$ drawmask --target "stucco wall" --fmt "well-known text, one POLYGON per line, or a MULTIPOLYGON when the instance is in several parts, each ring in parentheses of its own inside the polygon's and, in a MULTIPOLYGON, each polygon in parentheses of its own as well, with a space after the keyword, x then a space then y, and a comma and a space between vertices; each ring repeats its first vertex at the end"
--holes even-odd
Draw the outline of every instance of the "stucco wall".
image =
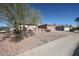
POLYGON ((51 30, 51 31, 55 31, 55 26, 47 26, 47 28, 51 30))

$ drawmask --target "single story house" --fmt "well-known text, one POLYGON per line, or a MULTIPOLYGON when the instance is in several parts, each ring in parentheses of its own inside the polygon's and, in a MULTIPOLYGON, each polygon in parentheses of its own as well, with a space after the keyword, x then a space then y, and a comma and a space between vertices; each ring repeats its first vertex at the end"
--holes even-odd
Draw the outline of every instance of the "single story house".
MULTIPOLYGON (((25 27, 28 31, 29 30, 37 31, 37 25, 33 24, 26 24, 25 27)), ((21 29, 23 29, 23 25, 21 25, 21 29)))
POLYGON ((65 25, 59 25, 55 27, 56 30, 65 31, 72 31, 73 27, 68 25, 64 26, 65 25))
POLYGON ((73 27, 71 26, 64 26, 64 31, 72 31, 73 27))
POLYGON ((60 25, 57 25, 55 28, 55 30, 58 30, 63 31, 64 30, 64 26, 60 25))
POLYGON ((38 27, 38 31, 40 31, 51 30, 51 31, 55 30, 55 25, 49 24, 42 24, 44 25, 39 25, 38 27))

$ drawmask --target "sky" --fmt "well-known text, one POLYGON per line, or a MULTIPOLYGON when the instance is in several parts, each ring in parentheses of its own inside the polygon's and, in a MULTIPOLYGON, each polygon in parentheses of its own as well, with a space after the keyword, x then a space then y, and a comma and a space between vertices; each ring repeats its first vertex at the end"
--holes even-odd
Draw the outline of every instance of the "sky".
POLYGON ((60 4, 52 3, 51 4, 47 3, 48 4, 44 3, 38 3, 40 4, 37 3, 35 4, 30 4, 31 6, 32 7, 38 10, 40 10, 40 13, 42 17, 41 20, 42 18, 42 23, 45 24, 64 24, 62 25, 70 24, 74 26, 76 26, 76 23, 75 20, 77 16, 78 18, 79 14, 79 4, 69 4, 65 3, 61 4, 60 2, 60 4))
MULTIPOLYGON (((52 4, 48 3, 33 3, 28 5, 31 5, 29 6, 35 9, 40 11, 41 19, 41 23, 44 24, 61 24, 65 25, 66 24, 70 24, 74 26, 76 26, 76 24, 75 20, 77 16, 78 18, 79 14, 79 4, 75 3, 76 4, 72 4, 62 3, 63 4, 59 3, 50 3, 52 4)), ((0 22, 0 26, 7 26, 5 24, 0 22)))

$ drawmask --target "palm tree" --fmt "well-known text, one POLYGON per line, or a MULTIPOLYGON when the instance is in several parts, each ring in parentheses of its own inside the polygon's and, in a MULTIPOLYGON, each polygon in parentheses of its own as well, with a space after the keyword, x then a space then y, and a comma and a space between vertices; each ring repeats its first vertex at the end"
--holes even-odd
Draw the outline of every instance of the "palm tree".
POLYGON ((0 16, 2 16, 3 20, 8 22, 8 24, 12 25, 13 28, 15 28, 15 32, 14 30, 16 37, 16 39, 19 38, 23 39, 22 38, 22 34, 21 36, 22 32, 20 27, 21 27, 22 24, 24 29, 25 24, 29 23, 30 20, 32 23, 37 23, 36 19, 37 21, 39 17, 39 15, 37 18, 38 13, 33 11, 31 14, 32 9, 30 7, 29 8, 27 4, 21 4, 23 3, 19 4, 21 3, 15 4, 17 3, 12 4, 11 2, 10 4, 4 3, 6 4, 2 3, 4 4, 0 4, 0 16), (28 19, 29 19, 29 20, 28 21, 28 19))

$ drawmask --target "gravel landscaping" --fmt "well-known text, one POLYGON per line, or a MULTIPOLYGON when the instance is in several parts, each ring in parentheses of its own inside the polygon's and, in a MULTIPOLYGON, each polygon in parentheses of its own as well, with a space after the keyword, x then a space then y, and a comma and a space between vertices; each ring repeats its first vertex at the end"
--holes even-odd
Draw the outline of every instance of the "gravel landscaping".
MULTIPOLYGON (((68 32, 57 31, 53 32, 39 32, 35 33, 35 35, 27 38, 23 38, 25 39, 20 42, 16 43, 11 41, 12 38, 7 38, 4 40, 0 42, 0 55, 3 56, 13 56, 23 52, 26 51, 30 50, 36 47, 40 46, 49 42, 57 39, 62 38, 64 37, 72 34, 73 36, 73 33, 68 32)), ((2 37, 1 35, 4 35, 2 34, 0 34, 0 39, 1 41, 2 37)))

